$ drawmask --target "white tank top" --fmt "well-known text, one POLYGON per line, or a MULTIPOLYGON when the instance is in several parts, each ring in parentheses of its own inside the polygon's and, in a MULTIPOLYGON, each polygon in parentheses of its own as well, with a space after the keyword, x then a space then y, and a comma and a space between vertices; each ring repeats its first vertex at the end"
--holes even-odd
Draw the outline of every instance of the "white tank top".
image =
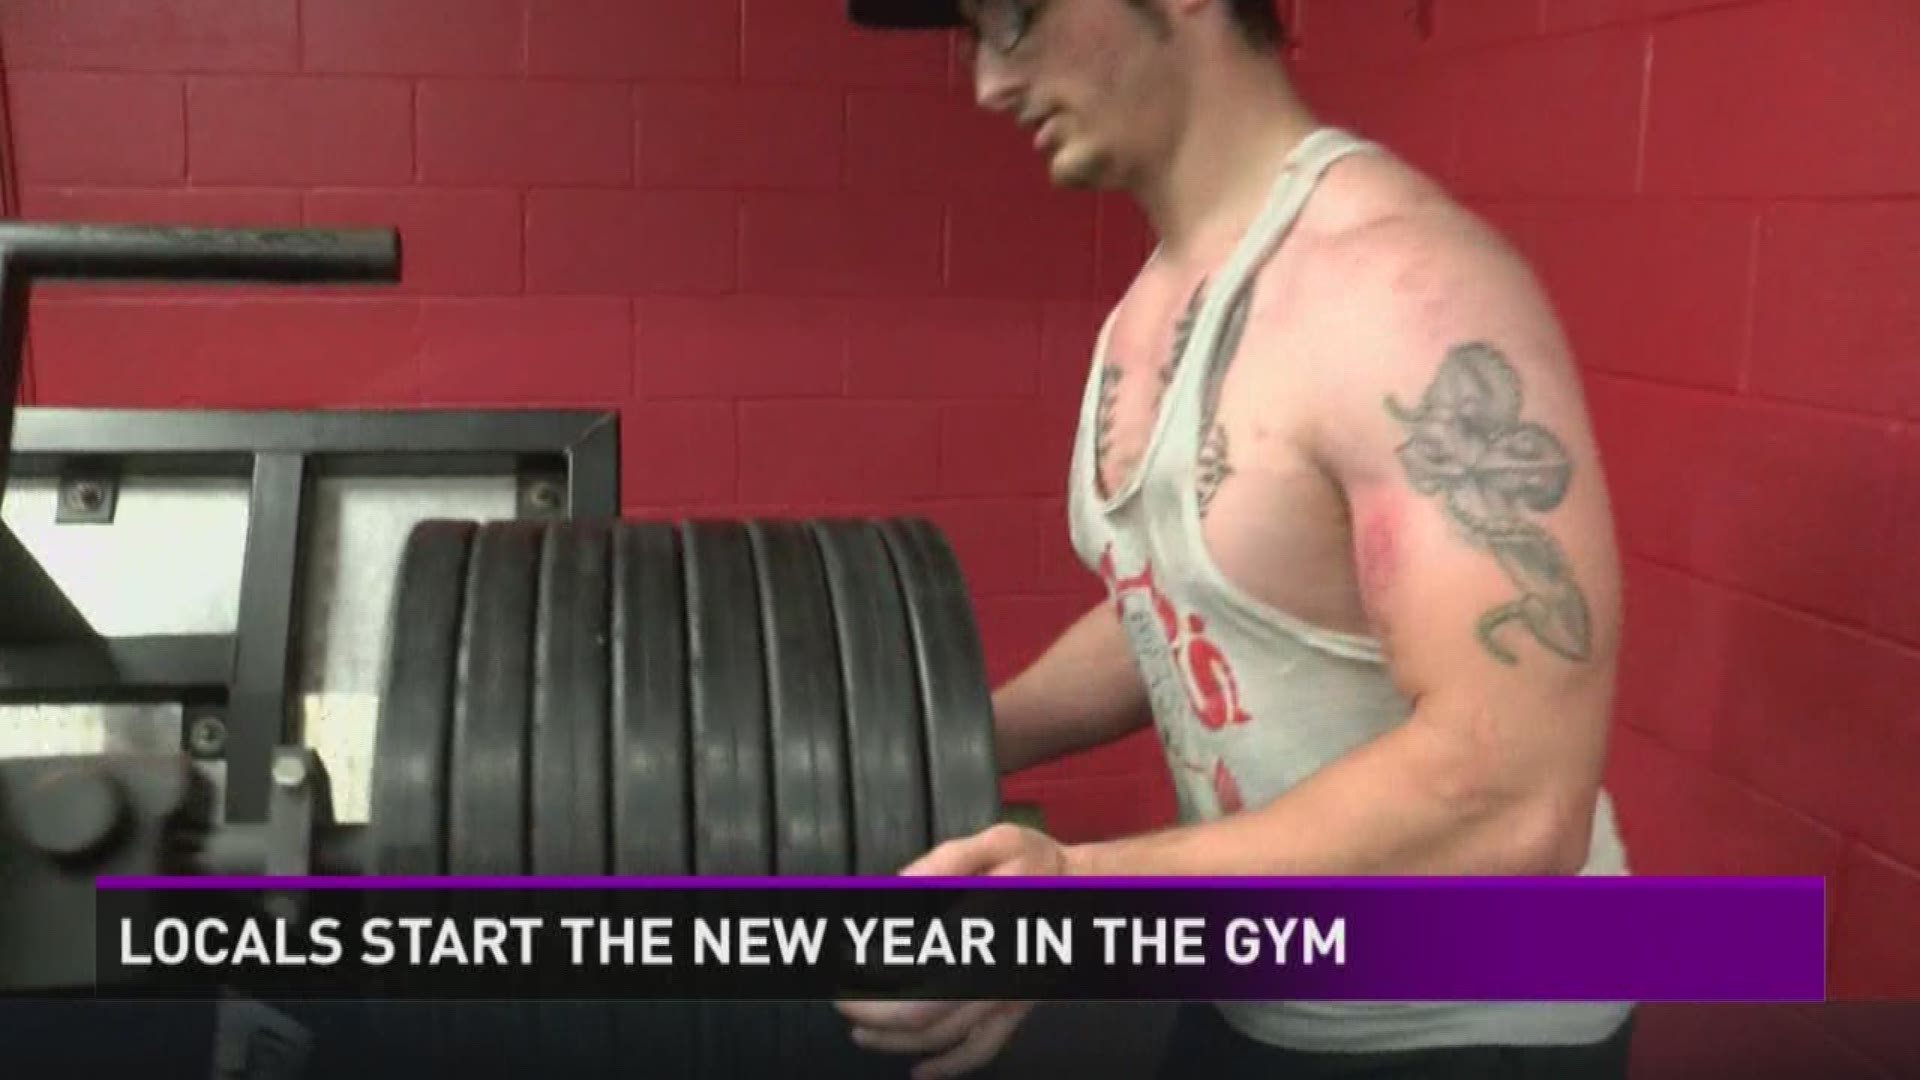
MULTIPOLYGON (((1104 580, 1120 615, 1145 683, 1183 822, 1198 822, 1271 801, 1334 759, 1404 722, 1412 706, 1394 684, 1376 639, 1316 627, 1252 598, 1223 575, 1203 544, 1196 483, 1204 391, 1229 318, 1247 306, 1236 302, 1286 236, 1326 170, 1346 155, 1375 147, 1340 130, 1320 129, 1293 150, 1261 213, 1209 287, 1135 473, 1108 498, 1100 493, 1095 448, 1100 376, 1114 319, 1101 329, 1084 395, 1070 473, 1069 521, 1075 552, 1104 580)), ((1309 1051, 1377 1051, 1475 1043, 1564 1044, 1595 1042, 1611 1034, 1630 1009, 1625 1003, 1347 1003, 1274 1001, 1217 1003, 1229 1022, 1252 1038, 1309 1051)), ((1607 796, 1601 795, 1586 874, 1626 873, 1625 857, 1607 796)))

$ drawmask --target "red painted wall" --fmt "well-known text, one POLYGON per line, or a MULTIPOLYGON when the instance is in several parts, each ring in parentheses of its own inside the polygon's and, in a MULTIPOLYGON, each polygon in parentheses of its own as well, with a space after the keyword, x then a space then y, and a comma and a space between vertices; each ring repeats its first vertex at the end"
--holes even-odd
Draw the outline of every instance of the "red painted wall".
MULTIPOLYGON (((971 577, 996 676, 1009 673, 1097 594, 1067 552, 1059 495, 1076 400, 1096 322, 1148 247, 1141 221, 1120 199, 1051 192, 1019 136, 977 111, 943 37, 861 35, 842 26, 840 0, 144 0, 7 0, 0 9, 23 211, 33 217, 401 226, 408 276, 399 290, 286 294, 48 290, 35 306, 36 401, 43 404, 282 406, 545 404, 618 406, 624 416, 625 503, 634 513, 927 512, 951 531, 971 577)), ((1920 366, 1920 4, 1898 0, 1292 0, 1299 78, 1325 115, 1381 139, 1450 184, 1531 254, 1562 310, 1586 369, 1628 556, 1630 621, 1611 779, 1639 870, 1816 874, 1831 881, 1833 985, 1846 996, 1920 995, 1920 366)), ((1013 797, 1039 798, 1064 836, 1092 835, 1163 822, 1171 807, 1151 742, 1142 740, 1010 782, 1013 797)))
MULTIPOLYGON (((1584 367, 1627 558, 1629 619, 1610 776, 1636 869, 1649 873, 1816 874, 1829 880, 1831 993, 1846 998, 1920 997, 1920 179, 1920 3, 1888 0, 1295 0, 1296 70, 1324 115, 1378 137, 1434 173, 1501 227, 1532 259, 1560 308, 1584 367)), ((1654 1013, 1642 1054, 1684 1076, 1691 1046, 1738 1045, 1782 1069, 1800 1061, 1824 1075, 1882 1075, 1865 1061, 1920 1072, 1920 1038, 1866 1012, 1780 1010, 1760 1024, 1721 1013, 1654 1013)))

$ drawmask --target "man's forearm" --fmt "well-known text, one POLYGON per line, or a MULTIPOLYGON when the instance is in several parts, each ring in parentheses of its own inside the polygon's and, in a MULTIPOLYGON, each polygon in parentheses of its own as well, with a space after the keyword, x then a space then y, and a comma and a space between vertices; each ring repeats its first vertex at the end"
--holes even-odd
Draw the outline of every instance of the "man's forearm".
POLYGON ((1109 604, 1101 603, 1072 625, 1037 661, 994 693, 997 755, 1002 773, 1011 773, 1125 736, 1151 720, 1147 695, 1118 617, 1109 604))
MULTIPOLYGON (((1416 719, 1343 757, 1267 805, 1212 821, 1141 836, 1079 845, 1068 850, 1070 873, 1098 876, 1519 875, 1573 873, 1585 860, 1592 800, 1550 793, 1545 784, 1493 781, 1463 757, 1454 737, 1416 719)), ((1556 785, 1559 792, 1581 789, 1578 782, 1556 785)))

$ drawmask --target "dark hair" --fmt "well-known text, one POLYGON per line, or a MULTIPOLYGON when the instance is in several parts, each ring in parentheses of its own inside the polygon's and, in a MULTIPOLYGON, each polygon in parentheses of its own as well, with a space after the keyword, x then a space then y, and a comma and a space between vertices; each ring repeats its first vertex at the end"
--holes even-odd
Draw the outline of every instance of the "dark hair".
MULTIPOLYGON (((1279 0, 1222 0, 1226 7, 1229 18, 1238 30, 1247 45, 1257 51, 1274 51, 1286 43, 1285 29, 1278 11, 1279 0)), ((1163 35, 1172 29, 1164 13, 1154 5, 1154 0, 1126 0, 1131 6, 1163 35)))
POLYGON ((1226 0, 1230 16, 1252 48, 1264 50, 1277 49, 1286 43, 1285 27, 1279 14, 1277 0, 1226 0))

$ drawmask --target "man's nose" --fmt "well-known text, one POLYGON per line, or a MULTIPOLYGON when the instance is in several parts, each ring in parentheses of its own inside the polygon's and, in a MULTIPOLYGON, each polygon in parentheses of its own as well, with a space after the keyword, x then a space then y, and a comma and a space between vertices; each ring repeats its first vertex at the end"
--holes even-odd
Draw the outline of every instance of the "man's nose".
POLYGON ((975 91, 977 104, 983 108, 998 112, 1014 112, 1019 99, 1021 83, 1014 68, 991 49, 979 44, 972 46, 975 91))

